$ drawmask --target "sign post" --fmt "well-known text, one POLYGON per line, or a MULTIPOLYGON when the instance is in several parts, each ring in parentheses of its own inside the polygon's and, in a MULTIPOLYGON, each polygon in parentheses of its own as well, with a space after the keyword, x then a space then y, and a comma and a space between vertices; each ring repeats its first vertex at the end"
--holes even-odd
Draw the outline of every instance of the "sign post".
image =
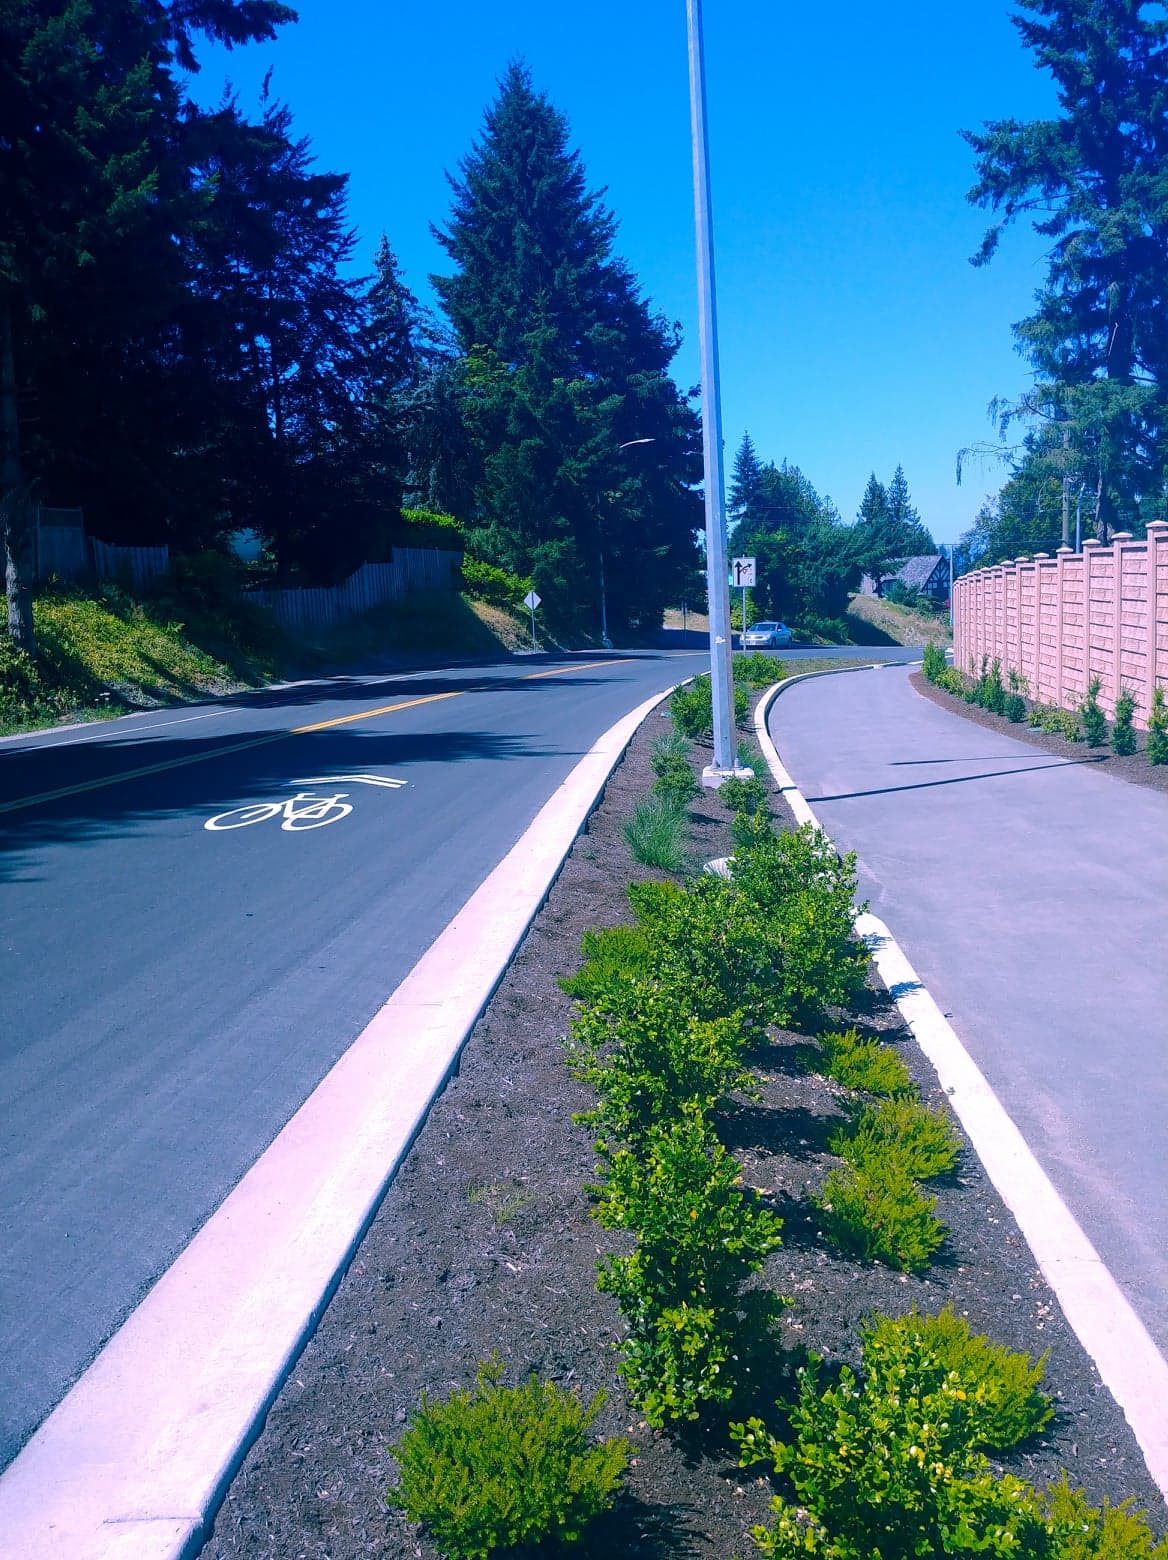
POLYGON ((541 603, 541 597, 532 589, 524 598, 524 604, 529 608, 531 615, 531 624, 532 646, 533 651, 537 648, 535 611, 541 603))
POLYGON ((756 559, 752 557, 742 557, 731 560, 731 583, 740 588, 742 593, 741 629, 742 633, 742 649, 746 652, 745 635, 748 626, 747 617, 747 590, 756 585, 756 559))

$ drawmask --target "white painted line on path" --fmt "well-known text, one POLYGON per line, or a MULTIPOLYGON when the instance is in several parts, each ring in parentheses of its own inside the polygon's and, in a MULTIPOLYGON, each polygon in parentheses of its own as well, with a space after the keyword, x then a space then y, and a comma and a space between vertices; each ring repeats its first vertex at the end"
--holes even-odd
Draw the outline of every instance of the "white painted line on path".
POLYGON ((664 693, 644 702, 599 739, 339 1061, 0 1478, 0 1556, 8 1560, 185 1560, 205 1538, 210 1518, 294 1360, 312 1332, 404 1156, 629 741, 664 693))
MULTIPOLYGON (((869 942, 878 973, 936 1074, 984 1169, 1016 1221, 1067 1320, 1126 1418, 1154 1481, 1168 1500, 1168 1363, 953 1028, 883 921, 868 912, 856 915, 856 931, 869 942)), ((757 736, 777 785, 799 822, 823 828, 783 764, 766 728, 767 714, 776 696, 796 678, 774 686, 759 702, 755 714, 757 736)))

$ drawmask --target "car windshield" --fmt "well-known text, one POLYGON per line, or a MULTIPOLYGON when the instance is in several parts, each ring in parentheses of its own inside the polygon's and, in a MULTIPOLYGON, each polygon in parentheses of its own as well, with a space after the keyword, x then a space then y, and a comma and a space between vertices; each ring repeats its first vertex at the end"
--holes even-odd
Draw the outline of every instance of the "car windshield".
POLYGON ((750 628, 749 632, 764 633, 775 631, 779 626, 778 624, 765 622, 755 624, 750 628))

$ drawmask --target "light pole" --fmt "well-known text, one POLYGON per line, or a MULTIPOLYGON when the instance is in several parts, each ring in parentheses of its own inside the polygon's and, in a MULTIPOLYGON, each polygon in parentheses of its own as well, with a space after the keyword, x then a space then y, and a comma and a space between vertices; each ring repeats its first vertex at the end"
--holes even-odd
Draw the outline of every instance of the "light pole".
POLYGON ((707 582, 709 603, 714 762, 703 771, 703 784, 715 788, 736 771, 732 713, 732 679, 721 414, 719 389, 712 218, 709 189, 709 162, 701 0, 687 0, 687 19, 697 261, 705 499, 707 582))

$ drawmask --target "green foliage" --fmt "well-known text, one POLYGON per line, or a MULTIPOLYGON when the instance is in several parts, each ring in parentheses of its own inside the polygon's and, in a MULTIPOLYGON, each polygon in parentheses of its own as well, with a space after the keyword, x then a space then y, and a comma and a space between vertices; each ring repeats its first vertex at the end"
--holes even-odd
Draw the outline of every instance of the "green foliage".
POLYGON ((771 1528, 756 1528, 752 1535, 762 1554, 792 1560, 809 1554, 827 1560, 909 1560, 914 1557, 990 1555, 1012 1560, 1050 1560, 1048 1530, 1034 1489, 1009 1474, 995 1476, 978 1442, 981 1428, 978 1404, 955 1372, 938 1372, 936 1359, 923 1341, 895 1339, 891 1349, 871 1336, 865 1342, 863 1381, 845 1365, 836 1384, 821 1384, 817 1360, 800 1373, 800 1397, 790 1416, 792 1443, 778 1442, 758 1419, 734 1427, 744 1466, 770 1463, 791 1481, 797 1505, 777 1496, 771 1504, 776 1520, 771 1528))
POLYGON ((1153 689, 1146 752, 1149 763, 1158 766, 1168 763, 1168 703, 1163 686, 1157 683, 1153 689))
POLYGON ((1025 698, 1021 694, 1014 692, 1010 692, 1005 697, 1003 712, 1008 720, 1013 723, 1020 723, 1025 720, 1027 711, 1025 698))
POLYGON ((968 1406, 970 1444, 988 1451, 1006 1451, 1040 1432, 1053 1417, 1053 1405, 1040 1391, 1046 1356, 1033 1362, 1024 1354, 1012 1352, 983 1335, 974 1334, 965 1318, 955 1315, 951 1303, 935 1316, 922 1315, 915 1307, 908 1315, 895 1319, 878 1316, 861 1330, 864 1359, 876 1385, 896 1389, 902 1363, 912 1368, 914 1390, 936 1392, 951 1378, 967 1396, 959 1401, 968 1406))
POLYGON ((498 1550, 550 1540, 571 1544, 579 1539, 591 1521, 610 1506, 629 1460, 630 1444, 618 1437, 596 1445, 589 1432, 605 1397, 600 1392, 586 1405, 577 1394, 532 1376, 517 1389, 501 1386, 502 1366, 496 1359, 480 1364, 475 1386, 437 1403, 423 1394, 421 1407, 395 1450, 400 1480, 387 1496, 411 1521, 423 1524, 444 1554, 455 1560, 486 1560, 498 1550))
POLYGON ((1087 694, 1079 707, 1079 715, 1084 739, 1089 747, 1101 746, 1106 741, 1107 733, 1106 717, 1098 702, 1101 683, 1097 676, 1090 680, 1087 694))
POLYGON ((777 657, 760 652, 748 654, 738 654, 733 657, 733 674, 736 684, 740 682, 750 688, 763 688, 784 680, 789 674, 789 667, 777 657))
POLYGON ((836 1130, 829 1142, 830 1149, 855 1168, 862 1169, 876 1162, 893 1162, 911 1178, 922 1181, 948 1174, 956 1164, 961 1144, 960 1136, 947 1116, 906 1095, 899 1095, 862 1108, 855 1120, 836 1130))
POLYGON ((660 775, 680 761, 689 762, 690 744, 677 730, 667 730, 654 737, 651 747, 650 764, 655 775, 660 775))
POLYGON ((925 1269, 945 1238, 945 1227, 935 1216, 935 1199, 924 1192, 898 1161, 870 1158, 861 1166, 832 1170, 819 1194, 813 1199, 820 1212, 825 1235, 842 1250, 868 1260, 878 1260, 909 1273, 925 1269))
POLYGON ((689 757, 688 746, 678 733, 671 733, 677 745, 671 746, 658 745, 651 757, 651 764, 656 776, 653 791, 681 808, 700 790, 689 757))
POLYGON ((1143 1513, 1134 1509, 1131 1499, 1115 1507, 1105 1498, 1101 1508, 1092 1507, 1083 1491, 1072 1489, 1064 1472, 1058 1483, 1050 1487, 1041 1498, 1052 1541, 1051 1560, 1168 1560, 1168 1538, 1156 1541, 1143 1513))
POLYGON ((964 697, 967 693, 965 680, 960 672, 956 667, 946 666, 938 675, 935 680, 937 686, 950 693, 964 697))
POLYGON ((732 813, 751 816, 767 810, 770 792, 766 782, 755 774, 748 779, 743 779, 733 776, 724 781, 719 790, 719 798, 732 813))
POLYGON ((878 1041, 863 1039, 856 1029, 827 1033, 820 1037, 819 1043, 824 1059, 823 1071, 845 1087, 859 1092, 889 1097, 915 1093, 915 1087, 907 1067, 901 1057, 890 1047, 878 1041))
POLYGON ((1081 741, 1083 737, 1078 716, 1073 712, 1054 706, 1036 704, 1031 709, 1029 719, 1032 726, 1054 735, 1058 735, 1071 742, 1081 741))
POLYGON ((990 664, 987 657, 983 657, 981 672, 975 684, 975 702, 992 714, 1006 714, 1006 694, 1001 675, 1000 663, 996 658, 990 664))
MULTIPOLYGON (((713 734, 712 684, 709 674, 701 674, 690 683, 675 690, 670 702, 670 709, 676 728, 681 734, 694 740, 709 741, 713 734)), ((735 724, 741 723, 746 717, 749 707, 749 695, 746 689, 736 685, 733 691, 735 724)))
POLYGON ((704 1019, 686 1012, 674 988, 622 972, 609 977, 609 985, 601 991, 598 976, 592 979, 593 1005, 585 1006, 572 1022, 566 1045, 567 1060, 574 1074, 597 1092, 597 1104, 579 1119, 619 1142, 639 1142, 647 1131, 676 1123, 692 1108, 707 1113, 735 1091, 752 1092, 752 1082, 741 1061, 745 1038, 733 1018, 704 1019))
POLYGON ((748 769, 756 775, 765 774, 765 765, 759 753, 753 749, 748 742, 740 740, 737 745, 736 761, 739 769, 748 769))
POLYGON ((491 604, 503 607, 517 607, 533 586, 530 578, 522 578, 474 558, 465 555, 461 569, 463 583, 468 593, 491 604))
POLYGON ((1127 756, 1135 753, 1137 744, 1133 721, 1136 705, 1135 698, 1129 690, 1123 689, 1117 700, 1111 736, 1111 747, 1116 756, 1127 756))
POLYGON ((939 676, 947 667, 946 657, 942 647, 937 641, 931 641, 925 645, 923 653, 922 671, 927 680, 934 683, 938 682, 939 676))
POLYGON ((671 795, 652 794, 637 803, 632 817, 625 822, 623 833, 634 858, 641 863, 664 871, 678 873, 684 868, 686 861, 687 828, 684 807, 671 795))
POLYGON ((632 1254, 607 1256, 600 1266, 599 1288, 616 1296, 627 1325, 620 1368, 633 1402, 657 1428, 669 1421, 697 1419, 703 1405, 728 1401, 734 1392, 742 1285, 780 1243, 781 1221, 741 1188, 737 1162, 713 1136, 701 1115, 694 1110, 668 1128, 651 1129, 633 1148, 604 1148, 606 1177, 598 1195, 597 1216, 604 1227, 634 1231, 638 1241, 632 1254))
MULTIPOLYGON (((585 931, 582 938, 583 963, 579 971, 560 980, 561 987, 568 995, 587 1003, 600 1003, 610 988, 623 982, 632 987, 650 977, 654 970, 653 950, 648 935, 642 926, 618 926, 613 928, 585 931)), ((616 1010, 623 1010, 623 1003, 619 1003, 616 1010)))
POLYGON ((427 547, 461 551, 463 547, 464 529, 460 521, 451 515, 427 509, 403 508, 401 512, 401 527, 396 536, 401 545, 415 547, 427 547))

